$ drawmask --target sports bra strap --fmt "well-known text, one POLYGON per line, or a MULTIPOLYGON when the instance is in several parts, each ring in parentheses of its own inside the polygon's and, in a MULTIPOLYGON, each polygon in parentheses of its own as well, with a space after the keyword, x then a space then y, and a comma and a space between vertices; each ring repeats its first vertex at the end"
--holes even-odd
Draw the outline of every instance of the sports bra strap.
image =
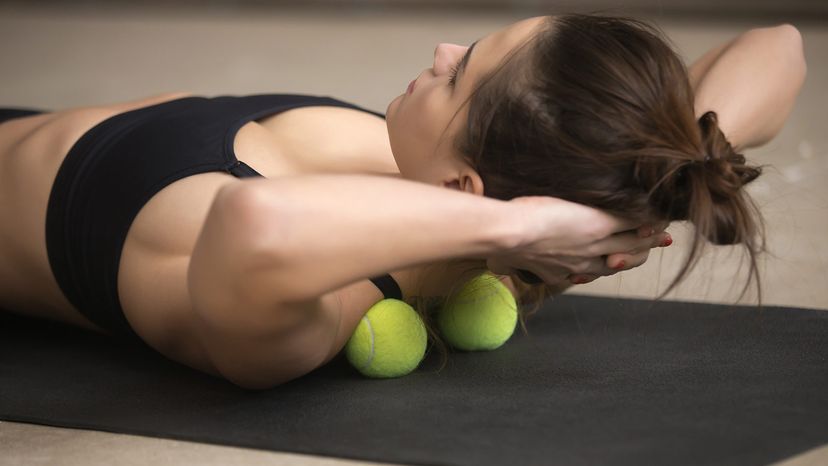
POLYGON ((390 274, 386 274, 369 279, 380 289, 386 299, 394 299, 403 300, 402 292, 398 284, 390 274))

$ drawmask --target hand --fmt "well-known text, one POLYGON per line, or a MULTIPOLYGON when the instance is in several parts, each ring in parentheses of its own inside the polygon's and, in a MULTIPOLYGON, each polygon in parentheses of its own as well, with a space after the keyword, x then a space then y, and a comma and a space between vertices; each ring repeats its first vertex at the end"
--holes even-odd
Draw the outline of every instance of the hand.
MULTIPOLYGON (((637 267, 645 263, 648 258, 650 251, 653 247, 665 247, 672 244, 672 238, 669 233, 663 234, 664 230, 669 226, 669 222, 655 222, 657 223, 643 225, 635 230, 640 239, 656 235, 663 239, 661 243, 641 250, 614 253, 605 257, 605 262, 606 266, 613 270, 612 274, 637 267)), ((600 277, 599 276, 590 274, 576 274, 569 277, 570 283, 579 284, 588 283, 600 277)))
POLYGON ((612 274, 637 266, 646 261, 651 247, 661 246, 669 235, 661 232, 668 224, 638 225, 629 220, 616 217, 600 210, 556 198, 539 196, 514 198, 510 202, 517 213, 516 218, 522 225, 523 234, 514 247, 487 258, 487 267, 495 274, 510 275, 519 270, 525 271, 518 276, 526 277, 526 272, 534 274, 544 282, 551 285, 569 281, 584 283, 591 280, 583 277, 595 277, 612 274), (625 263, 614 269, 621 261, 625 263))

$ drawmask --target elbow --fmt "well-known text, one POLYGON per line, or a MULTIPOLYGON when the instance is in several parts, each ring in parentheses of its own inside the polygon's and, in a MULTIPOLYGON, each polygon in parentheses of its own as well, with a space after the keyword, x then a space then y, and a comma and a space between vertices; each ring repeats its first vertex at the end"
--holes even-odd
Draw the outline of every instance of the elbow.
POLYGON ((754 139, 743 148, 760 146, 772 140, 779 133, 793 108, 805 82, 807 70, 803 41, 800 31, 793 25, 785 23, 770 27, 753 29, 747 32, 739 39, 745 50, 756 63, 757 80, 761 83, 766 92, 762 97, 765 107, 772 114, 758 119, 766 121, 761 127, 756 127, 754 139))
POLYGON ((807 72, 807 66, 804 49, 804 42, 801 33, 795 26, 786 23, 773 28, 781 47, 783 50, 788 62, 798 77, 803 81, 807 72))
MULTIPOLYGON (((778 52, 772 56, 776 66, 783 70, 782 80, 779 84, 778 89, 792 108, 796 99, 800 93, 805 82, 807 73, 807 65, 804 50, 804 44, 800 31, 794 26, 790 24, 782 24, 769 29, 774 33, 773 49, 778 52)), ((781 130, 781 122, 777 130, 781 130)))
POLYGON ((801 55, 803 51, 803 40, 800 32, 797 27, 789 23, 785 23, 768 28, 776 37, 780 41, 793 51, 797 52, 801 55))
POLYGON ((761 48, 766 56, 772 57, 771 65, 782 66, 791 74, 791 79, 800 86, 804 80, 807 70, 807 66, 804 49, 804 43, 800 30, 789 22, 774 26, 754 29, 745 34, 751 39, 762 43, 761 48))
POLYGON ((245 372, 241 372, 237 370, 222 372, 219 374, 226 380, 240 388, 253 391, 260 391, 275 388, 284 383, 288 382, 294 378, 288 377, 277 377, 270 374, 267 377, 260 374, 245 372))
POLYGON ((249 390, 264 390, 273 388, 303 376, 309 373, 321 365, 325 359, 325 355, 314 352, 306 352, 289 357, 283 352, 274 354, 272 344, 264 348, 259 348, 255 354, 251 351, 238 351, 230 354, 226 352, 220 356, 212 358, 214 366, 221 377, 241 388, 249 390))
POLYGON ((205 342, 204 349, 217 375, 242 388, 253 390, 269 389, 303 376, 325 364, 330 358, 336 333, 335 321, 329 318, 304 314, 297 318, 280 319, 276 311, 273 316, 257 323, 248 320, 249 325, 233 327, 229 326, 201 325, 201 340, 205 342))

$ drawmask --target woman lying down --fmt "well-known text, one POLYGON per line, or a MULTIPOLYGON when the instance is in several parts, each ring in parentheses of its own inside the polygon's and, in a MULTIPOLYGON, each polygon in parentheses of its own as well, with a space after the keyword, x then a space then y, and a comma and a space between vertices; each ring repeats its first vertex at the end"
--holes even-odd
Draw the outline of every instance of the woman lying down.
POLYGON ((572 286, 632 269, 645 262, 651 249, 673 242, 665 230, 671 221, 691 221, 695 231, 683 269, 664 294, 684 277, 705 243, 741 245, 749 254, 751 278, 757 278, 756 257, 764 247, 760 214, 743 189, 762 172, 741 154, 774 138, 789 114, 807 73, 800 34, 791 24, 753 29, 710 51, 687 68, 657 28, 635 19, 582 15, 527 18, 468 45, 438 44, 432 61, 388 107, 384 116, 334 98, 289 94, 207 97, 178 93, 118 104, 53 111, 0 109, 0 201, 0 255, 0 309, 62 321, 145 344, 174 360, 249 388, 272 387, 317 369, 341 352, 367 311, 392 289, 426 317, 429 303, 444 301, 458 285, 484 270, 496 275, 515 297, 523 314, 533 312, 544 298, 572 286))

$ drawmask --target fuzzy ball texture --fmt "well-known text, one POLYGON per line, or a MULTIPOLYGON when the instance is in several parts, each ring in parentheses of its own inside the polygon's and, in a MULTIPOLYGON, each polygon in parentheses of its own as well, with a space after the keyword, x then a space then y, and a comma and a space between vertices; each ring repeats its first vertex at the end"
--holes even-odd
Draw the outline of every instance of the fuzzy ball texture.
POLYGON ((514 333, 518 317, 516 300, 508 288, 492 273, 485 273, 465 283, 458 293, 446 303, 445 307, 438 312, 437 325, 444 339, 454 348, 467 351, 492 350, 502 346, 514 333))
POLYGON ((374 378, 387 378, 403 376, 417 368, 424 356, 427 344, 427 334, 425 326, 417 312, 405 302, 395 299, 385 299, 373 305, 363 317, 346 346, 346 358, 363 375, 374 378))

